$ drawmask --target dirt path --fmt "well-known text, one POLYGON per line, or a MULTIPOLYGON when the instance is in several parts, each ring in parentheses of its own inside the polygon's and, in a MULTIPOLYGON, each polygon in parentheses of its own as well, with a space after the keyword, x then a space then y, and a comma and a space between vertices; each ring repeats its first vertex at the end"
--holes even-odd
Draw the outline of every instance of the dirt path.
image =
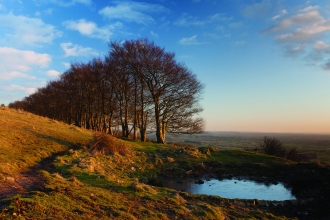
POLYGON ((26 193, 32 190, 37 189, 41 189, 43 188, 46 181, 38 171, 37 169, 30 169, 30 170, 15 175, 11 177, 5 177, 0 183, 0 199, 6 198, 10 196, 12 196, 19 193, 26 193))
POLYGON ((39 163, 32 167, 31 167, 26 171, 16 174, 12 176, 8 176, 0 180, 0 199, 2 199, 15 195, 19 193, 21 194, 28 193, 32 190, 38 190, 42 191, 47 180, 38 172, 41 170, 45 170, 51 173, 53 173, 55 169, 54 165, 52 164, 56 157, 64 155, 68 151, 62 151, 53 154, 50 156, 41 160, 39 163))

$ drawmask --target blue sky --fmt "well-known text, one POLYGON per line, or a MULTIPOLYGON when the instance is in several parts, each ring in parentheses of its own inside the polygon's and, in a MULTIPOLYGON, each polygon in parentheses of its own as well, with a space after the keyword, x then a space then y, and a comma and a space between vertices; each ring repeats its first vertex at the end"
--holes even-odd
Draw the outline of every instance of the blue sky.
POLYGON ((69 67, 71 61, 88 62, 94 57, 103 57, 108 51, 108 42, 142 38, 146 37, 170 52, 175 52, 177 61, 182 62, 195 73, 200 81, 206 85, 201 104, 205 110, 202 114, 206 121, 206 130, 211 131, 301 132, 330 132, 330 2, 323 0, 191 0, 173 1, 169 0, 139 1, 56 0, 0 0, 0 103, 6 104, 23 98, 57 77, 69 67))

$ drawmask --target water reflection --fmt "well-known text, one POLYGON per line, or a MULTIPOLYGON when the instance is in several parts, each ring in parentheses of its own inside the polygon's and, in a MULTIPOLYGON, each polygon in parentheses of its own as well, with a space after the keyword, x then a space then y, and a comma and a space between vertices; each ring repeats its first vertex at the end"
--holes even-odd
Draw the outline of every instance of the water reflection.
POLYGON ((274 184, 268 184, 260 183, 248 180, 236 180, 228 179, 222 180, 212 179, 208 181, 204 181, 204 184, 197 184, 194 180, 190 180, 170 181, 165 182, 165 186, 173 189, 185 191, 190 193, 197 194, 217 195, 225 198, 236 199, 234 198, 247 199, 272 200, 282 201, 285 200, 292 200, 296 199, 292 194, 290 190, 286 188, 282 183, 274 184))

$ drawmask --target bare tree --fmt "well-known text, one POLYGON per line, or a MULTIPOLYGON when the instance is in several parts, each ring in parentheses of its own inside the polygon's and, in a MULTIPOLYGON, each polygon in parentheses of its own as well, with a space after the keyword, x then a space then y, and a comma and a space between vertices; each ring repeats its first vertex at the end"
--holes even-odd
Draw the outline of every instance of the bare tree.
POLYGON ((141 91, 145 94, 144 85, 148 88, 148 94, 152 101, 154 112, 156 137, 158 143, 165 143, 166 132, 183 132, 187 133, 200 132, 203 130, 203 120, 193 117, 203 110, 197 106, 203 87, 201 83, 196 78, 186 67, 176 62, 174 54, 165 52, 164 48, 160 48, 153 43, 146 39, 141 39, 134 41, 127 41, 121 45, 118 41, 110 44, 110 56, 121 56, 121 58, 130 71, 140 80, 141 91))

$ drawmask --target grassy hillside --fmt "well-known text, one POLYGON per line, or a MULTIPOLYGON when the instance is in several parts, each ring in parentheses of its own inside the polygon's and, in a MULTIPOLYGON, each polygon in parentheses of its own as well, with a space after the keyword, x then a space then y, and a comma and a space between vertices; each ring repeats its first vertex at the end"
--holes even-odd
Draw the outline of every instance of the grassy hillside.
POLYGON ((74 127, 69 125, 45 118, 34 115, 26 112, 11 110, 9 108, 1 107, 0 110, 0 146, 1 150, 0 157, 0 175, 12 174, 26 169, 38 163, 44 158, 48 157, 55 153, 67 150, 80 143, 84 144, 90 140, 92 136, 91 132, 74 127))
POLYGON ((118 140, 114 139, 115 143, 120 143, 129 149, 125 153, 99 154, 91 154, 88 149, 94 134, 88 131, 28 113, 0 107, 0 172, 0 219, 142 219, 270 219, 321 218, 327 215, 327 200, 317 197, 329 192, 329 168, 312 164, 300 164, 279 158, 262 155, 247 151, 234 150, 230 151, 219 151, 215 148, 209 147, 198 148, 193 146, 165 145, 118 140), (271 182, 282 181, 292 186, 299 201, 273 202, 260 202, 253 200, 226 199, 218 196, 194 195, 161 187, 160 176, 175 179, 186 177, 201 179, 206 175, 223 178, 247 176, 251 179, 271 182))

